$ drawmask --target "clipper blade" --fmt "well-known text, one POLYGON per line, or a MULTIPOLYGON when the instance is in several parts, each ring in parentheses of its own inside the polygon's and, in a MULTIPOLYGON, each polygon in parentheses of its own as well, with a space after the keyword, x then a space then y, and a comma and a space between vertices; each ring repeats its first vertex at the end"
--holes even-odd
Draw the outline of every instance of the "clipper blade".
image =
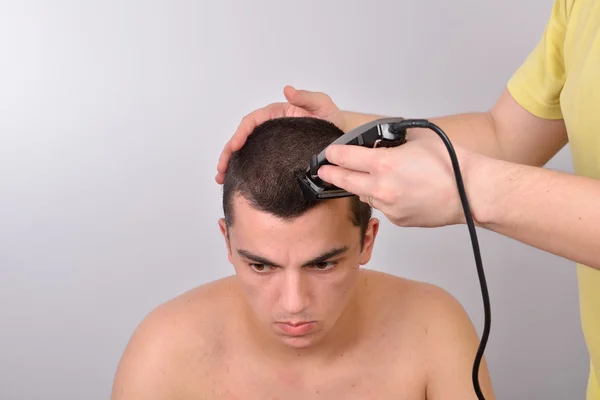
POLYGON ((319 184, 314 181, 305 173, 298 173, 297 177, 301 189, 305 199, 310 200, 319 200, 337 198, 352 196, 352 194, 335 186, 323 183, 324 184, 319 184))

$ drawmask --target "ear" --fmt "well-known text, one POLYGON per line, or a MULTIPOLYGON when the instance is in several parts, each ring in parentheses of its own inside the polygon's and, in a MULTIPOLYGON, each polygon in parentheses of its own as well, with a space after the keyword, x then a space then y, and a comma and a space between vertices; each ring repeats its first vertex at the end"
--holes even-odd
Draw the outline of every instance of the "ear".
POLYGON ((370 260, 372 253, 374 245, 375 239, 377 235, 379 227, 379 220, 376 218, 372 218, 369 222, 365 235, 362 252, 361 252, 359 261, 361 265, 367 264, 370 260))
POLYGON ((228 255, 229 262, 232 263, 232 256, 229 238, 227 228, 227 226, 226 222, 224 218, 220 218, 218 222, 220 229, 221 233, 223 236, 226 244, 228 255))

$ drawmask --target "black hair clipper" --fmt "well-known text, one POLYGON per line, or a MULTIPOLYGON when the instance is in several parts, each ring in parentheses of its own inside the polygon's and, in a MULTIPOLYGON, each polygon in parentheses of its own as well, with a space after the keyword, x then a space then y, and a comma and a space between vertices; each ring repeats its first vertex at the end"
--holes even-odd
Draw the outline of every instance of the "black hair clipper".
MULTIPOLYGON (((399 118, 383 118, 369 122, 353 129, 340 137, 330 144, 358 145, 371 148, 384 147, 396 147, 406 142, 406 135, 409 125, 403 126, 402 122, 407 120, 399 118)), ((320 167, 324 165, 331 164, 326 158, 325 149, 318 154, 313 156, 306 171, 298 175, 300 186, 305 197, 310 200, 316 200, 336 198, 352 196, 353 194, 328 183, 319 178, 317 172, 320 167)))

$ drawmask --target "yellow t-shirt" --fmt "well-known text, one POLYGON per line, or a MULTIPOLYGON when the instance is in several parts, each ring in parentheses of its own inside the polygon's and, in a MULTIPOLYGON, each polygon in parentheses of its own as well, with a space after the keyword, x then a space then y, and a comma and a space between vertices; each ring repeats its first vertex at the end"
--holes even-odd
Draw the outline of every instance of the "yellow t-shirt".
MULTIPOLYGON (((536 47, 508 82, 508 90, 521 105, 533 114, 543 118, 564 119, 567 128, 575 172, 580 175, 600 180, 600 0, 555 0, 544 32, 536 47)), ((600 270, 577 264, 581 320, 583 331, 590 355, 590 373, 587 391, 587 400, 600 400, 600 270)))

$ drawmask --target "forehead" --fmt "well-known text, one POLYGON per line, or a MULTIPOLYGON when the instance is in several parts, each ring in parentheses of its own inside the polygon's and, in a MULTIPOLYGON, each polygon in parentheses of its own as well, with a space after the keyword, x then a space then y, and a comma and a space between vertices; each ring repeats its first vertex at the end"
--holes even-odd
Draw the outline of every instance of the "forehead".
POLYGON ((353 224, 351 211, 350 198, 333 199, 322 201, 307 212, 293 219, 285 220, 263 211, 257 210, 242 196, 237 195, 233 198, 232 207, 234 215, 233 223, 230 229, 230 235, 234 238, 247 244, 254 242, 262 246, 268 242, 281 245, 293 243, 320 242, 335 242, 340 244, 359 239, 359 227, 353 224))

